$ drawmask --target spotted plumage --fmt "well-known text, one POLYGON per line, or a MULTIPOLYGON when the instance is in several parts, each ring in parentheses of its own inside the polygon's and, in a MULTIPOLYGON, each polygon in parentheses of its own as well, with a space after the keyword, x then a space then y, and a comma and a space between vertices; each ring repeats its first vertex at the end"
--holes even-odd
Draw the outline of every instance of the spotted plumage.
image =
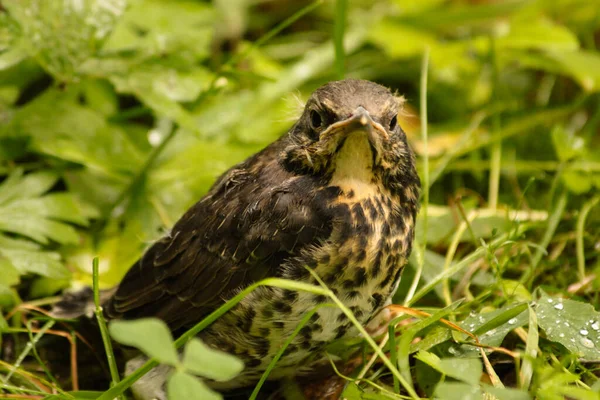
MULTIPOLYGON (((267 277, 276 277, 316 284, 306 267, 313 268, 363 325, 389 301, 397 286, 411 249, 420 187, 412 153, 397 120, 400 102, 388 89, 369 81, 345 80, 330 83, 316 90, 308 101, 301 117, 288 133, 260 152, 232 168, 220 177, 209 192, 176 223, 169 235, 155 243, 129 271, 105 308, 107 317, 130 319, 153 316, 161 317, 175 332, 189 328, 249 284, 267 277)), ((230 388, 254 383, 307 312, 329 300, 323 296, 271 287, 259 287, 199 335, 206 343, 239 356, 245 362, 245 369, 239 377, 230 382, 210 384, 216 387, 230 388)), ((301 330, 281 359, 270 378, 309 372, 311 363, 331 340, 357 334, 348 320, 336 307, 322 307, 301 330)))

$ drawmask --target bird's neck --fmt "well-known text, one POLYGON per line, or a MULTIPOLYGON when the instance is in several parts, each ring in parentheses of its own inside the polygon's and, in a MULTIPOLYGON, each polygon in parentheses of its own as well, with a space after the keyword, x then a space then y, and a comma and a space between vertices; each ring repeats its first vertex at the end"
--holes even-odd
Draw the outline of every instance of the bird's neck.
POLYGON ((371 147, 365 134, 361 132, 356 132, 349 135, 344 142, 336 154, 333 173, 330 182, 330 186, 338 186, 346 193, 353 191, 356 200, 372 197, 380 192, 378 181, 373 171, 373 155, 371 147))

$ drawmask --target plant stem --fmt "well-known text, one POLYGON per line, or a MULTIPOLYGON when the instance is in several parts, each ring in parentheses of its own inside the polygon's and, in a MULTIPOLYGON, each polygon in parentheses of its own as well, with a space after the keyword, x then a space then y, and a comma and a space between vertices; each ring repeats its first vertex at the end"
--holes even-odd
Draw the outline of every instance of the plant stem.
MULTIPOLYGON (((503 141, 499 140, 492 144, 490 164, 489 189, 488 198, 489 207, 494 210, 496 209, 498 204, 499 186, 501 166, 502 142, 503 141)), ((490 48, 493 82, 493 86, 492 103, 498 102, 499 92, 499 75, 496 54, 496 46, 494 38, 490 38, 490 48)), ((495 112, 492 118, 492 136, 499 136, 501 129, 501 117, 499 112, 495 112)))
POLYGON ((417 259, 417 268, 412 282, 404 302, 405 306, 409 303, 416 290, 421 277, 424 266, 427 241, 428 213, 429 199, 429 164, 428 141, 428 124, 427 101, 428 69, 430 47, 426 47, 424 51, 421 67, 420 96, 420 112, 421 132, 423 143, 423 180, 422 184, 423 192, 423 206, 421 212, 423 216, 423 234, 420 245, 417 247, 420 253, 417 259))
MULTIPOLYGON (((120 379, 118 369, 114 355, 112 344, 100 302, 99 289, 99 261, 98 257, 94 257, 93 262, 93 287, 95 310, 95 315, 98 322, 101 335, 105 349, 106 355, 111 377, 111 385, 114 387, 119 384, 120 379)), ((123 398, 120 394, 115 397, 123 398)))
POLYGON ((584 239, 584 234, 585 222, 588 214, 592 208, 598 204, 600 200, 600 196, 595 196, 584 204, 579 214, 576 227, 576 244, 577 260, 579 279, 583 281, 586 275, 585 268, 584 239))

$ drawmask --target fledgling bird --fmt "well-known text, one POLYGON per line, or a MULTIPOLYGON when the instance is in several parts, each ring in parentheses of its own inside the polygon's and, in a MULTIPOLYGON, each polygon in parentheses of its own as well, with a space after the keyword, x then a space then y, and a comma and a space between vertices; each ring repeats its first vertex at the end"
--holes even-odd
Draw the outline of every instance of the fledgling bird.
MULTIPOLYGON (((301 116, 289 132, 263 150, 225 172, 205 196, 187 211, 168 235, 153 244, 131 268, 104 307, 107 318, 134 319, 144 317, 159 317, 174 331, 181 331, 194 325, 248 285, 267 277, 275 277, 316 284, 306 267, 313 269, 363 325, 390 301, 411 251, 420 190, 414 157, 402 128, 398 124, 399 100, 386 88, 370 81, 349 79, 329 83, 316 90, 309 99, 301 116)), ((230 389, 255 383, 286 339, 290 336, 304 315, 318 304, 329 301, 323 296, 271 287, 259 287, 226 314, 200 333, 200 338, 209 345, 240 357, 246 367, 236 379, 225 383, 209 382, 215 389, 230 389)), ((320 357, 325 346, 333 340, 357 334, 344 314, 337 308, 325 307, 319 309, 287 349, 269 378, 273 379, 310 372, 312 362, 320 357)), ((140 398, 164 398, 158 372, 134 388, 140 398)))

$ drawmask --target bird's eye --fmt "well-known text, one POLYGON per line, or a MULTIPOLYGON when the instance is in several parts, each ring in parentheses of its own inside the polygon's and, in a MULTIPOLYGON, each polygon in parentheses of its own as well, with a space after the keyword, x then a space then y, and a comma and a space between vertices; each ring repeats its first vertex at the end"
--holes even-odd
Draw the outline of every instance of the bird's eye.
POLYGON ((314 110, 310 110, 310 121, 311 127, 315 130, 321 128, 323 124, 323 119, 321 115, 318 111, 314 110))
POLYGON ((395 116, 390 120, 389 127, 390 131, 394 131, 397 126, 397 115, 393 115, 395 116))

